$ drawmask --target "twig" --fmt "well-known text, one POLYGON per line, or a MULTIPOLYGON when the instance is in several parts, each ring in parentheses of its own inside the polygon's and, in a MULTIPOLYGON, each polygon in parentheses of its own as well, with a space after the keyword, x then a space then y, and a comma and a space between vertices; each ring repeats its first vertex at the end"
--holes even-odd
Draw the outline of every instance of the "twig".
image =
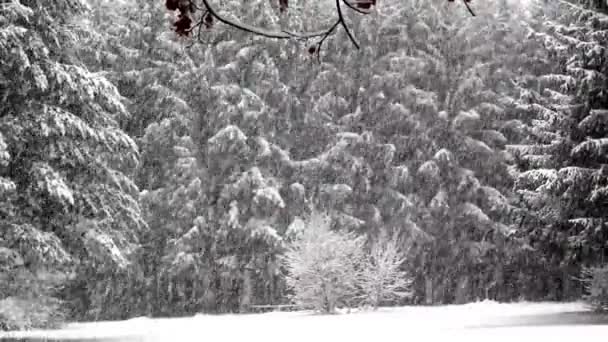
MULTIPOLYGON (((350 41, 352 42, 356 49, 360 49, 360 46, 347 24, 342 11, 341 2, 345 4, 350 9, 362 15, 370 14, 372 11, 360 8, 356 5, 363 3, 358 0, 352 3, 348 0, 336 0, 336 9, 338 17, 337 21, 328 28, 323 30, 312 32, 295 32, 284 30, 271 30, 251 25, 220 15, 218 11, 211 5, 210 0, 200 0, 203 6, 197 5, 193 2, 196 0, 190 0, 190 3, 195 10, 204 13, 196 23, 186 32, 190 32, 198 28, 198 41, 200 41, 201 27, 206 19, 205 16, 210 16, 227 25, 252 34, 268 38, 281 39, 289 39, 306 40, 314 38, 321 38, 316 45, 316 49, 317 57, 319 58, 322 44, 329 36, 335 32, 338 25, 343 27, 350 41)), ((462 0, 471 15, 476 16, 468 3, 471 0, 462 0)), ((375 7, 375 2, 370 4, 375 7)))
POLYGON ((209 13, 219 21, 223 23, 249 33, 262 36, 269 38, 282 39, 291 39, 295 38, 306 39, 320 37, 326 34, 327 30, 325 30, 314 32, 297 33, 284 30, 280 31, 272 31, 250 25, 226 18, 222 16, 210 5, 209 0, 202 0, 202 1, 209 13))
MULTIPOLYGON (((201 18, 191 29, 199 28, 199 42, 200 40, 200 31, 201 25, 204 19, 205 15, 210 15, 219 21, 225 24, 246 32, 269 38, 282 39, 288 39, 307 40, 313 38, 321 38, 316 45, 316 50, 317 58, 320 59, 320 51, 323 43, 329 36, 335 32, 336 28, 340 25, 344 28, 348 37, 357 50, 361 47, 350 30, 343 15, 340 2, 343 2, 347 6, 358 13, 363 14, 367 14, 372 13, 355 7, 347 0, 336 0, 336 9, 338 13, 338 20, 328 28, 321 31, 299 33, 285 30, 278 31, 268 30, 263 28, 250 25, 224 17, 218 13, 208 0, 201 0, 206 10, 201 18)), ((197 10, 202 11, 201 6, 194 6, 197 10)))
POLYGON ((341 23, 338 19, 327 31, 325 35, 317 42, 316 47, 315 54, 317 55, 317 59, 320 64, 320 53, 323 42, 325 41, 327 37, 329 37, 336 28, 341 23))
MULTIPOLYGON (((188 30, 185 32, 191 32, 195 29, 198 28, 197 34, 196 36, 199 43, 202 43, 201 37, 201 33, 203 24, 203 20, 200 20, 193 26, 188 30)), ((192 42, 192 43, 187 46, 187 48, 191 48, 195 43, 194 39, 192 42)), ((203 14, 203 18, 204 16, 206 14, 203 14)))
POLYGON ((476 16, 472 9, 471 8, 468 2, 471 0, 462 0, 465 6, 469 12, 472 16, 476 16))
POLYGON ((340 2, 346 0, 336 0, 336 7, 338 15, 339 21, 339 22, 343 27, 352 43, 355 45, 356 49, 360 49, 360 47, 355 38, 350 31, 344 19, 343 14, 341 8, 340 2))
POLYGON ((209 0, 201 0, 204 7, 194 5, 195 9, 199 11, 204 11, 204 13, 200 18, 188 32, 198 28, 198 39, 200 42, 200 34, 205 16, 209 15, 221 22, 240 30, 253 34, 269 38, 282 39, 288 39, 307 40, 320 37, 320 39, 316 44, 315 53, 320 63, 320 53, 322 45, 327 38, 335 32, 337 27, 341 25, 356 49, 360 49, 360 46, 356 39, 349 28, 344 17, 341 6, 341 1, 350 8, 360 14, 367 14, 372 13, 355 7, 347 0, 336 0, 336 8, 338 16, 336 22, 326 29, 320 31, 299 33, 285 30, 277 31, 270 30, 250 25, 234 20, 225 17, 219 14, 210 3, 209 0))
POLYGON ((370 11, 365 11, 354 6, 347 0, 343 0, 343 3, 352 10, 353 10, 359 13, 364 15, 369 14, 372 12, 370 11))
POLYGON ((342 11, 340 2, 344 3, 349 7, 361 14, 367 14, 370 12, 365 12, 358 9, 353 6, 346 0, 336 0, 336 8, 338 16, 337 20, 327 31, 319 41, 316 45, 315 53, 317 57, 318 62, 320 63, 320 54, 323 42, 334 32, 336 28, 340 25, 344 28, 349 38, 355 47, 356 49, 360 49, 360 46, 351 32, 347 25, 344 17, 342 11))

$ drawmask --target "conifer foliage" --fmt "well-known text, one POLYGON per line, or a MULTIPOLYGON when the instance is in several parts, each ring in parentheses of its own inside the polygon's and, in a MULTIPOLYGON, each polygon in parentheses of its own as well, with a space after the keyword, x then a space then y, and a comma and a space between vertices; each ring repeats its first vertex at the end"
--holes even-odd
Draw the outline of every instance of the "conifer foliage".
POLYGON ((341 306, 461 303, 481 299, 518 300, 587 298, 596 308, 604 308, 608 188, 608 51, 608 19, 590 1, 526 2, 503 0, 489 2, 408 0, 404 1, 244 1, 236 0, 37 1, 13 0, 0 2, 0 327, 31 327, 62 319, 108 319, 249 311, 253 306, 294 302, 331 313, 341 306), (41 308, 35 315, 22 308, 41 308))
MULTIPOLYGON (((25 272, 36 282, 57 278, 43 276, 45 270, 67 275, 66 271, 78 266, 78 272, 89 270, 89 277, 125 271, 131 267, 130 256, 136 251, 138 234, 146 229, 137 200, 137 188, 130 177, 138 161, 138 150, 134 140, 120 129, 118 122, 129 116, 115 87, 100 74, 90 72, 74 59, 73 49, 78 40, 69 26, 73 18, 87 9, 83 1, 55 1, 51 3, 25 2, 15 0, 2 3, 0 9, 0 117, 1 154, 0 177, 2 186, 0 247, 9 255, 8 264, 2 264, 4 272, 25 272)), ((4 298, 25 295, 19 291, 0 294, 4 298)), ((90 291, 95 278, 89 278, 87 287, 90 291)))
MULTIPOLYGON (((509 263, 505 254, 513 228, 508 216, 513 207, 507 196, 510 190, 509 157, 505 150, 506 137, 499 131, 505 110, 500 103, 502 93, 508 91, 507 72, 498 70, 496 59, 504 58, 515 40, 504 41, 498 48, 489 46, 487 34, 499 34, 492 31, 480 31, 487 25, 508 25, 516 20, 493 6, 484 9, 485 22, 469 21, 466 13, 456 17, 448 8, 422 1, 410 1, 406 4, 394 4, 379 8, 376 21, 356 23, 353 27, 368 34, 361 37, 363 46, 374 45, 355 58, 328 56, 308 90, 310 98, 315 102, 308 115, 339 132, 323 153, 307 161, 307 168, 300 173, 316 174, 340 202, 323 202, 326 206, 335 203, 334 212, 344 223, 374 237, 383 231, 400 233, 405 241, 416 242, 410 250, 417 299, 438 302, 464 301, 488 296, 486 289, 506 286, 500 265, 509 263)), ((331 50, 344 51, 344 45, 336 41, 331 50)))
POLYGON ((592 10, 576 8, 562 4, 549 13, 546 30, 532 31, 531 37, 543 43, 546 53, 545 57, 553 66, 548 72, 526 80, 522 85, 520 98, 514 109, 531 118, 526 128, 529 139, 526 143, 510 147, 517 159, 520 172, 516 185, 524 205, 529 211, 526 217, 530 242, 544 252, 546 268, 551 270, 561 286, 554 285, 558 292, 554 295, 560 298, 576 295, 582 290, 581 284, 572 283, 569 278, 578 276, 581 267, 602 265, 606 260, 607 218, 608 209, 605 194, 608 180, 606 170, 606 125, 608 84, 607 39, 608 17, 592 10))

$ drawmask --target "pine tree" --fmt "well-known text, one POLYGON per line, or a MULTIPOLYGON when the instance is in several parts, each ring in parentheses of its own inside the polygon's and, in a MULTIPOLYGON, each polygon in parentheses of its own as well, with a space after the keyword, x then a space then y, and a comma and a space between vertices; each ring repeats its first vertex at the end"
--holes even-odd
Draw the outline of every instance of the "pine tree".
MULTIPOLYGON (((328 56, 317 79, 311 83, 310 92, 317 92, 315 106, 327 126, 339 132, 323 153, 306 162, 316 169, 307 171, 338 189, 351 189, 336 209, 336 215, 347 215, 356 226, 372 236, 382 230, 396 231, 418 242, 412 250, 418 297, 450 302, 455 300, 457 286, 465 285, 458 302, 485 296, 491 285, 504 286, 504 277, 496 266, 508 261, 499 259, 513 245, 504 237, 512 232, 508 215, 514 209, 508 198, 511 178, 508 172, 509 157, 505 150, 506 137, 499 131, 505 110, 500 104, 501 93, 510 87, 507 73, 500 74, 494 59, 506 59, 513 40, 501 45, 502 50, 494 50, 486 42, 491 41, 480 28, 487 23, 469 22, 463 17, 448 18, 442 7, 415 1, 378 8, 377 19, 369 23, 360 22, 362 45, 374 45, 375 49, 366 49, 355 59, 328 56), (424 291, 424 274, 435 274, 436 299, 424 291), (485 279, 478 279, 479 275, 490 275, 485 279), (444 267, 450 259, 450 268, 444 267)), ((509 25, 511 19, 504 9, 496 25, 509 25)), ((492 15, 499 10, 489 5, 484 14, 492 15)))
MULTIPOLYGON (((144 217, 150 228, 149 233, 142 237, 143 249, 138 257, 146 280, 132 283, 128 291, 135 291, 140 299, 137 310, 150 315, 169 315, 194 311, 189 300, 171 295, 166 275, 168 266, 163 261, 170 249, 171 240, 185 234, 192 226, 191 207, 198 207, 197 196, 201 196, 199 173, 190 129, 194 116, 191 104, 192 95, 198 89, 191 89, 186 83, 186 78, 196 71, 192 59, 196 54, 188 51, 172 33, 166 31, 166 21, 169 14, 162 11, 164 5, 160 2, 151 3, 143 1, 117 4, 113 1, 99 1, 94 6, 92 15, 80 25, 86 44, 78 52, 89 67, 96 69, 102 68, 125 98, 132 117, 121 123, 127 133, 136 139, 141 152, 140 163, 134 180, 142 191, 140 198, 143 208, 144 217), (177 196, 188 192, 188 197, 182 198, 177 196), (182 302, 167 302, 179 298, 182 302)), ((125 290, 127 286, 123 284, 121 289, 125 290)))
MULTIPOLYGON (((208 49, 192 50, 193 58, 205 60, 198 66, 184 71, 174 83, 175 89, 191 108, 202 108, 196 115, 186 119, 188 131, 175 151, 180 155, 173 166, 169 168, 173 175, 165 187, 148 192, 143 197, 150 219, 167 233, 160 239, 165 245, 157 272, 156 286, 161 309, 168 314, 204 311, 220 312, 246 310, 249 304, 277 302, 281 300, 283 287, 277 256, 282 247, 281 233, 286 229, 291 211, 298 208, 287 203, 286 196, 293 194, 292 187, 282 182, 273 150, 274 144, 284 144, 288 139, 290 132, 289 114, 297 103, 279 77, 276 65, 268 50, 274 48, 245 41, 246 35, 202 31, 212 40, 221 34, 221 43, 208 49), (194 88, 186 85, 197 84, 194 88)), ((248 19, 265 20, 273 17, 271 9, 264 7, 265 16, 256 13, 243 13, 248 19)), ((151 125, 146 140, 157 140, 159 126, 151 125)))
POLYGON ((516 184, 523 202, 529 210, 527 218, 528 233, 534 246, 544 253, 549 288, 555 288, 550 294, 555 298, 566 298, 578 295, 581 290, 580 284, 572 283, 571 278, 579 273, 582 266, 595 266, 604 262, 606 254, 606 203, 603 195, 607 186, 605 151, 605 118, 608 106, 605 98, 608 90, 606 62, 606 30, 608 21, 604 15, 580 8, 573 8, 562 3, 549 12, 545 31, 533 31, 532 36, 545 45, 546 57, 553 66, 550 71, 533 80, 522 83, 521 97, 516 107, 518 111, 534 118, 528 125, 529 143, 511 147, 517 157, 520 173, 516 184))
MULTIPOLYGON (((102 75, 88 71, 75 57, 77 38, 72 32, 73 19, 87 9, 83 1, 56 1, 51 4, 23 3, 15 0, 3 3, 0 13, 0 56, 2 60, 0 88, 0 128, 2 159, 0 178, 2 182, 2 232, 0 244, 14 256, 14 267, 24 270, 30 278, 42 281, 45 270, 67 277, 70 270, 76 271, 76 278, 83 281, 87 299, 94 296, 96 280, 111 274, 132 272, 136 268, 131 261, 138 248, 138 237, 146 228, 136 199, 138 190, 131 178, 138 161, 138 151, 134 141, 120 129, 118 123, 130 115, 115 87, 102 75)), ((4 293, 3 297, 28 295, 25 287, 22 291, 4 293)))

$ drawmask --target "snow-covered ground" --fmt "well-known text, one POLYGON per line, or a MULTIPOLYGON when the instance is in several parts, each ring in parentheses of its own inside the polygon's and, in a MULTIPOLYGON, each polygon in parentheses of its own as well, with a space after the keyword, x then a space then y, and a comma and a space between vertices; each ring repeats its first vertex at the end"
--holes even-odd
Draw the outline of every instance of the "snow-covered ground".
POLYGON ((308 312, 280 312, 261 314, 235 315, 198 315, 186 318, 160 319, 138 318, 116 322, 74 323, 67 325, 63 330, 18 332, 0 334, 0 338, 44 338, 58 340, 98 340, 155 342, 166 341, 287 341, 291 342, 300 341, 343 341, 347 342, 362 341, 440 341, 495 342, 502 341, 517 342, 550 340, 571 342, 577 338, 596 338, 603 341, 608 335, 608 325, 598 324, 598 317, 589 314, 582 303, 533 303, 501 304, 487 301, 473 304, 432 307, 406 307, 381 309, 376 312, 363 312, 333 315, 315 315, 308 312), (578 324, 584 322, 589 323, 591 318, 595 324, 578 324))

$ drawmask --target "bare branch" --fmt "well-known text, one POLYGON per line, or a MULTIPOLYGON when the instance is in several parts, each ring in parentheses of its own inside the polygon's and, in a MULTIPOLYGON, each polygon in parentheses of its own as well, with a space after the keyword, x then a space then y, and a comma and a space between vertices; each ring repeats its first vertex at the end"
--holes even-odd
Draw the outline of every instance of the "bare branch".
MULTIPOLYGON (((323 42, 331 35, 335 33, 338 26, 342 26, 350 40, 357 50, 361 48, 346 21, 342 10, 341 3, 357 13, 363 15, 372 13, 371 8, 376 6, 376 0, 335 0, 338 19, 329 27, 320 31, 308 32, 295 32, 284 30, 272 30, 247 24, 224 16, 219 13, 208 0, 200 0, 203 5, 197 5, 194 0, 174 0, 166 2, 168 10, 180 10, 179 19, 174 25, 178 34, 183 35, 190 35, 193 31, 197 30, 197 40, 201 42, 201 33, 202 25, 209 29, 213 23, 213 19, 242 31, 267 38, 280 39, 288 39, 307 40, 315 38, 320 38, 318 42, 308 50, 312 53, 316 53, 318 58, 320 58, 320 52, 323 42), (199 19, 196 23, 192 24, 191 19, 191 15, 196 12, 203 12, 199 19)), ((469 5, 470 0, 462 0, 471 15, 476 16, 469 5)), ((455 0, 447 0, 451 2, 455 0)))
POLYGON ((355 46, 358 50, 360 48, 358 43, 355 38, 350 31, 344 19, 340 3, 342 1, 346 2, 346 0, 336 0, 336 7, 338 15, 339 21, 345 30, 348 36, 351 41, 355 46))
POLYGON ((320 53, 322 45, 326 38, 329 37, 336 28, 342 22, 339 20, 337 20, 321 39, 319 41, 317 44, 315 51, 315 54, 316 52, 318 62, 320 63, 320 53))
POLYGON ((463 2, 469 12, 472 16, 475 16, 475 14, 469 5, 470 0, 463 0, 463 2))
POLYGON ((355 47, 359 50, 360 46, 350 31, 344 19, 342 11, 340 1, 344 2, 348 6, 358 11, 363 14, 367 14, 370 12, 362 12, 354 7, 346 0, 336 0, 336 9, 338 14, 338 18, 336 22, 332 25, 318 42, 316 45, 315 52, 318 61, 320 64, 320 53, 322 46, 323 42, 330 36, 339 25, 343 26, 349 38, 355 47))
POLYGON ((274 31, 250 25, 226 18, 220 15, 210 4, 208 0, 201 0, 211 15, 221 22, 228 25, 249 33, 262 36, 269 38, 282 39, 291 39, 295 38, 306 39, 320 37, 325 35, 329 29, 313 32, 308 32, 300 33, 281 30, 283 31, 274 31))
POLYGON ((189 29, 184 32, 188 34, 198 28, 198 35, 197 40, 201 42, 201 29, 204 23, 206 16, 210 16, 227 25, 252 34, 275 39, 291 39, 306 40, 320 37, 320 40, 314 46, 309 49, 310 52, 316 54, 320 63, 320 53, 322 45, 327 38, 335 32, 338 26, 342 26, 356 49, 360 48, 359 44, 346 23, 341 6, 341 2, 345 3, 348 7, 361 14, 368 14, 372 11, 363 11, 352 4, 347 0, 336 0, 336 9, 338 17, 335 23, 328 28, 320 31, 312 32, 293 32, 285 30, 278 31, 265 29, 247 24, 222 16, 211 4, 209 0, 201 0, 203 6, 197 6, 191 1, 192 9, 204 13, 196 23, 189 29))
POLYGON ((364 15, 369 14, 372 12, 370 11, 365 11, 354 6, 347 0, 343 0, 343 3, 352 10, 353 10, 359 13, 364 15))

